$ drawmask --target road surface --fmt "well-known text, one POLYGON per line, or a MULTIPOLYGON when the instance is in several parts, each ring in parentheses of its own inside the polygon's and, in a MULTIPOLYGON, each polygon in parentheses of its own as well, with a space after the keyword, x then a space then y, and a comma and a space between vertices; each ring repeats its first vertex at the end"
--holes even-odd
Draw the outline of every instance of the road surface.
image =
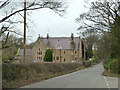
POLYGON ((102 63, 99 64, 94 66, 86 69, 75 72, 68 74, 57 77, 43 81, 29 85, 22 87, 23 88, 118 88, 118 78, 110 77, 106 77, 101 75, 104 70, 102 63))

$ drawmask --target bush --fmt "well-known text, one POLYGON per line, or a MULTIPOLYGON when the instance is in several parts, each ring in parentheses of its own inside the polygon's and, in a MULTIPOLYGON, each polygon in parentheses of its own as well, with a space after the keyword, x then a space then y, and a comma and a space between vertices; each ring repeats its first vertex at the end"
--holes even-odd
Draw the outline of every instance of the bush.
POLYGON ((87 60, 86 62, 85 60, 85 67, 87 67, 91 66, 91 61, 87 60))
POLYGON ((110 57, 104 65, 104 68, 109 71, 112 72, 119 73, 119 71, 118 60, 116 59, 110 59, 110 57))
POLYGON ((104 64, 104 68, 107 70, 109 70, 109 64, 104 64))
POLYGON ((96 62, 96 60, 93 56, 92 61, 92 62, 96 62))
POLYGON ((92 57, 92 61, 93 63, 97 63, 98 61, 98 57, 92 57))
POLYGON ((44 60, 44 61, 48 61, 52 62, 52 58, 53 58, 52 54, 52 50, 48 49, 47 49, 45 53, 44 60))
POLYGON ((109 67, 111 72, 116 72, 117 74, 119 69, 118 66, 118 60, 116 59, 112 59, 109 63, 109 67))

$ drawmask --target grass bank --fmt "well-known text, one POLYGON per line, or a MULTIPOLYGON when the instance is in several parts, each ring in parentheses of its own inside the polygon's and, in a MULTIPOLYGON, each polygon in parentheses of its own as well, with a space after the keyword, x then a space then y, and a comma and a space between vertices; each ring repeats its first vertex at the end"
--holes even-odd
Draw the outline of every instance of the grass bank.
POLYGON ((119 77, 120 79, 120 74, 116 73, 108 72, 106 69, 103 73, 104 76, 115 77, 119 77))

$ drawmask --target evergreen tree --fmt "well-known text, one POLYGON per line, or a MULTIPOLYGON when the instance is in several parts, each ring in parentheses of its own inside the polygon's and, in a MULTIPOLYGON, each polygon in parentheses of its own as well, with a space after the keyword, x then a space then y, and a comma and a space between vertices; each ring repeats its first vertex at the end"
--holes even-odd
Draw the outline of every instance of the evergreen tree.
POLYGON ((52 58, 53 58, 52 54, 52 50, 48 49, 47 49, 45 53, 44 60, 44 61, 48 61, 52 62, 52 58))

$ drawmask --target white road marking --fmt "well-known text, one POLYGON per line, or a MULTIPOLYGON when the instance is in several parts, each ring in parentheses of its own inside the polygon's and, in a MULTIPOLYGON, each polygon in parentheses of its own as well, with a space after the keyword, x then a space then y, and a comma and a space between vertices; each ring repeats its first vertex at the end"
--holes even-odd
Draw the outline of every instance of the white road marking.
POLYGON ((109 89, 110 90, 110 87, 106 77, 104 75, 104 79, 107 85, 107 89, 108 87, 109 89))

